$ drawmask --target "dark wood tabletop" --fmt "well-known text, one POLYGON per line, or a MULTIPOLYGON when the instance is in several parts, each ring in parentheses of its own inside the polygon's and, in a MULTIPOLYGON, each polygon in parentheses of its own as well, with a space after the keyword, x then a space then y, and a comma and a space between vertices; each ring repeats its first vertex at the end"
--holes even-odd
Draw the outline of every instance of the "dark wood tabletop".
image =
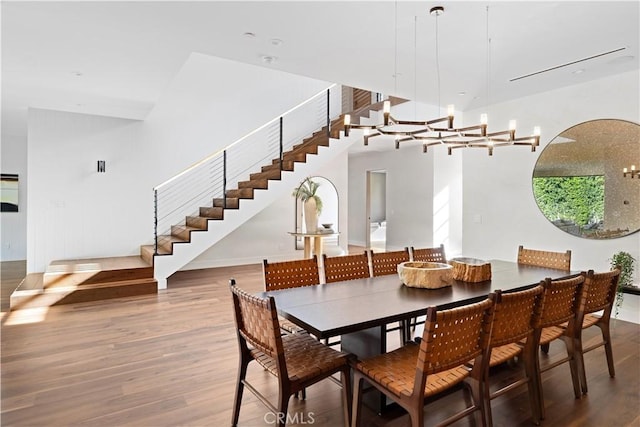
POLYGON ((428 306, 436 306, 440 309, 447 309, 479 301, 487 297, 490 292, 500 289, 504 292, 520 290, 535 286, 548 277, 556 279, 579 273, 553 269, 520 265, 514 262, 491 260, 492 277, 490 281, 475 283, 454 281, 453 286, 437 289, 413 288, 403 285, 397 275, 380 276, 378 277, 267 292, 262 292, 260 296, 274 296, 279 314, 320 338, 327 338, 362 330, 425 314, 428 306))

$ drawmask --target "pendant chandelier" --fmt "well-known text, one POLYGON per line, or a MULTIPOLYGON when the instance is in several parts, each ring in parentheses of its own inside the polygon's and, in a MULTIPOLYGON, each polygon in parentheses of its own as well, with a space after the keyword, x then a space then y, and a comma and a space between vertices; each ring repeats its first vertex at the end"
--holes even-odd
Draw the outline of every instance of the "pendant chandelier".
MULTIPOLYGON (((413 141, 422 142, 423 150, 426 154, 429 146, 446 146, 450 156, 456 148, 486 148, 491 157, 494 147, 513 146, 521 145, 530 147, 533 153, 539 145, 540 135, 540 128, 536 125, 531 136, 516 137, 516 120, 510 120, 508 130, 488 132, 488 117, 486 113, 481 115, 479 124, 458 128, 454 127, 454 105, 447 105, 447 116, 426 120, 406 120, 398 119, 392 116, 390 101, 383 102, 383 123, 374 125, 352 124, 350 115, 344 115, 344 135, 348 137, 351 129, 363 129, 364 145, 368 145, 369 139, 381 136, 393 136, 395 140, 395 146, 397 150, 402 142, 413 141)), ((443 6, 437 6, 430 9, 430 14, 436 17, 436 63, 439 64, 438 55, 438 32, 437 19, 444 11, 443 6)), ((487 9, 487 106, 488 104, 489 49, 490 41, 488 34, 488 5, 487 9)), ((438 78, 439 83, 439 65, 437 66, 438 78)))

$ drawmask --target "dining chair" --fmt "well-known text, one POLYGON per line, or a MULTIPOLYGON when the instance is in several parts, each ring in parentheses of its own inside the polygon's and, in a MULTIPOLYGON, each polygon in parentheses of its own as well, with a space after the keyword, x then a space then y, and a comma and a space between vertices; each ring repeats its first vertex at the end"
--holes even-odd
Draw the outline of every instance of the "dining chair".
MULTIPOLYGON (((398 274, 397 268, 398 264, 405 262, 410 261, 410 257, 409 248, 405 246, 404 250, 381 252, 374 252, 373 250, 369 250, 369 256, 371 264, 371 271, 373 277, 398 274)), ((404 320, 400 322, 398 326, 393 326, 384 330, 387 332, 398 330, 400 334, 400 342, 403 344, 410 340, 410 328, 409 326, 410 320, 404 320)))
MULTIPOLYGON (((265 258, 263 261, 263 275, 265 291, 269 291, 285 289, 297 287, 317 285, 320 283, 317 257, 315 254, 312 258, 296 260, 276 262, 269 263, 265 258)), ((289 321, 281 318, 280 323, 281 328, 286 332, 294 333, 305 330, 289 321)))
MULTIPOLYGON (((412 245, 410 249, 411 257, 411 261, 429 262, 438 263, 447 263, 444 246, 442 243, 439 247, 425 248, 416 249, 412 245)), ((409 320, 410 331, 407 331, 407 339, 411 339, 417 325, 425 323, 421 316, 419 321, 417 317, 409 320)))
POLYGON ((406 247, 402 250, 385 252, 374 252, 373 250, 369 250, 369 255, 371 262, 372 272, 372 276, 375 277, 386 275, 398 274, 397 269, 397 265, 403 262, 406 262, 410 260, 410 256, 408 247, 406 247))
POLYGON ((583 309, 578 314, 574 333, 575 347, 582 393, 586 394, 588 390, 584 360, 584 354, 604 345, 609 374, 611 378, 615 378, 615 372, 610 329, 610 319, 615 300, 621 270, 617 268, 608 272, 595 273, 592 269, 586 273, 583 309), (583 349, 582 336, 582 331, 593 326, 599 327, 603 339, 583 349), (599 311, 601 315, 595 315, 599 311))
POLYGON ((273 412, 277 426, 285 426, 288 404, 290 396, 336 373, 341 373, 344 424, 348 426, 350 421, 351 399, 351 386, 349 360, 350 355, 335 350, 324 345, 306 333, 300 333, 283 335, 279 324, 274 297, 264 298, 251 295, 236 286, 235 279, 230 279, 230 285, 233 301, 236 330, 240 356, 232 419, 232 425, 236 426, 238 422, 243 393, 245 387, 273 412), (276 406, 247 381, 247 369, 250 362, 254 360, 278 379, 278 400, 276 406))
POLYGON ((444 246, 442 243, 439 247, 427 248, 421 248, 417 249, 412 246, 411 248, 411 261, 431 262, 442 263, 447 263, 447 259, 446 259, 444 246))
POLYGON ((520 245, 518 249, 518 255, 517 260, 518 264, 528 265, 542 267, 552 268, 566 271, 570 271, 571 261, 571 253, 570 249, 565 252, 556 252, 531 249, 527 249, 520 245))
POLYGON ((582 295, 586 290, 585 273, 568 278, 555 280, 547 278, 542 283, 544 290, 542 298, 540 320, 536 330, 535 340, 538 345, 547 345, 552 341, 560 339, 565 343, 567 356, 554 362, 541 367, 539 358, 536 350, 536 372, 538 376, 540 413, 543 420, 545 412, 541 374, 563 363, 568 362, 570 369, 575 398, 581 398, 580 383, 574 336, 578 313, 583 309, 584 299, 582 295))
POLYGON ((317 256, 314 254, 312 258, 269 263, 265 258, 263 261, 263 274, 266 291, 270 291, 305 286, 316 285, 320 283, 319 278, 319 272, 317 256))
POLYGON ((536 326, 539 322, 542 298, 544 288, 540 285, 533 288, 515 292, 503 293, 499 290, 491 294, 490 299, 495 299, 495 307, 491 335, 488 348, 488 362, 484 384, 485 388, 483 395, 488 426, 492 425, 491 401, 516 387, 527 384, 532 419, 535 424, 539 424, 541 417, 539 406, 538 377, 535 371, 535 360, 537 349, 537 345, 534 334, 536 326), (506 384, 500 383, 501 387, 491 393, 490 384, 489 368, 497 366, 512 360, 519 356, 522 360, 524 375, 506 384))
POLYGON ((356 362, 354 368, 354 388, 352 417, 352 427, 359 427, 361 420, 361 407, 364 382, 367 382, 407 411, 413 427, 424 426, 424 413, 425 399, 440 394, 463 382, 471 388, 472 405, 443 421, 440 425, 448 425, 472 413, 480 412, 483 425, 485 418, 485 411, 481 396, 484 365, 483 355, 488 345, 494 304, 489 298, 481 302, 439 312, 434 306, 427 309, 427 319, 422 339, 419 344, 411 342, 393 351, 356 362), (472 359, 476 361, 470 369, 464 364, 472 359))
POLYGON ((331 283, 370 277, 369 264, 367 253, 363 252, 364 253, 330 257, 323 253, 323 262, 325 278, 325 283, 331 283))

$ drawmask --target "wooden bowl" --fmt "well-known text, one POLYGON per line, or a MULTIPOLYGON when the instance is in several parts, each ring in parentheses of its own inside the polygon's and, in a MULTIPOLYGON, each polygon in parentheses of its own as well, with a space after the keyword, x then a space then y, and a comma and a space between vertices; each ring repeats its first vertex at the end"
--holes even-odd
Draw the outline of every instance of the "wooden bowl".
POLYGON ((453 279, 473 283, 483 282, 491 279, 492 275, 491 268, 491 264, 483 260, 474 258, 464 258, 454 258, 449 261, 453 268, 453 279))
POLYGON ((430 289, 436 289, 452 285, 453 277, 453 267, 449 264, 429 262, 421 262, 414 261, 410 262, 404 262, 398 265, 397 269, 400 279, 406 286, 430 289))

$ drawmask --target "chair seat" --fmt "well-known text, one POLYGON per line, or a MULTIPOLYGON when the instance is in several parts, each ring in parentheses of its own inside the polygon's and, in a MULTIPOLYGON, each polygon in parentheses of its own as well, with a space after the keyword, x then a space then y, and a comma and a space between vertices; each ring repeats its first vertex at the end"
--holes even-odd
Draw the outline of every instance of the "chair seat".
MULTIPOLYGON (((419 346, 415 344, 408 344, 398 349, 357 363, 356 368, 362 372, 371 379, 379 383, 397 396, 410 396, 413 391, 419 346)), ((462 381, 469 376, 469 370, 461 365, 448 370, 427 376, 427 382, 425 388, 425 398, 441 392, 462 381)))
POLYGON ((523 350, 523 347, 517 343, 511 343, 502 346, 496 347, 491 350, 490 367, 493 367, 507 362, 508 361, 521 354, 523 350))
POLYGON ((582 329, 585 329, 596 324, 597 323, 601 320, 601 316, 596 316, 592 314, 588 314, 584 316, 582 325, 582 329))
POLYGON ((540 345, 547 344, 563 335, 565 331, 565 329, 559 326, 552 326, 548 327, 542 328, 540 339, 540 345))
MULTIPOLYGON (((297 333, 289 335, 283 335, 282 340, 289 379, 293 383, 303 383, 308 380, 320 376, 325 373, 330 373, 335 371, 344 366, 349 356, 348 354, 340 352, 326 346, 311 336, 306 333, 297 333)), ((277 365, 277 361, 268 355, 256 349, 252 349, 251 354, 258 363, 275 376, 278 376, 277 365)))

